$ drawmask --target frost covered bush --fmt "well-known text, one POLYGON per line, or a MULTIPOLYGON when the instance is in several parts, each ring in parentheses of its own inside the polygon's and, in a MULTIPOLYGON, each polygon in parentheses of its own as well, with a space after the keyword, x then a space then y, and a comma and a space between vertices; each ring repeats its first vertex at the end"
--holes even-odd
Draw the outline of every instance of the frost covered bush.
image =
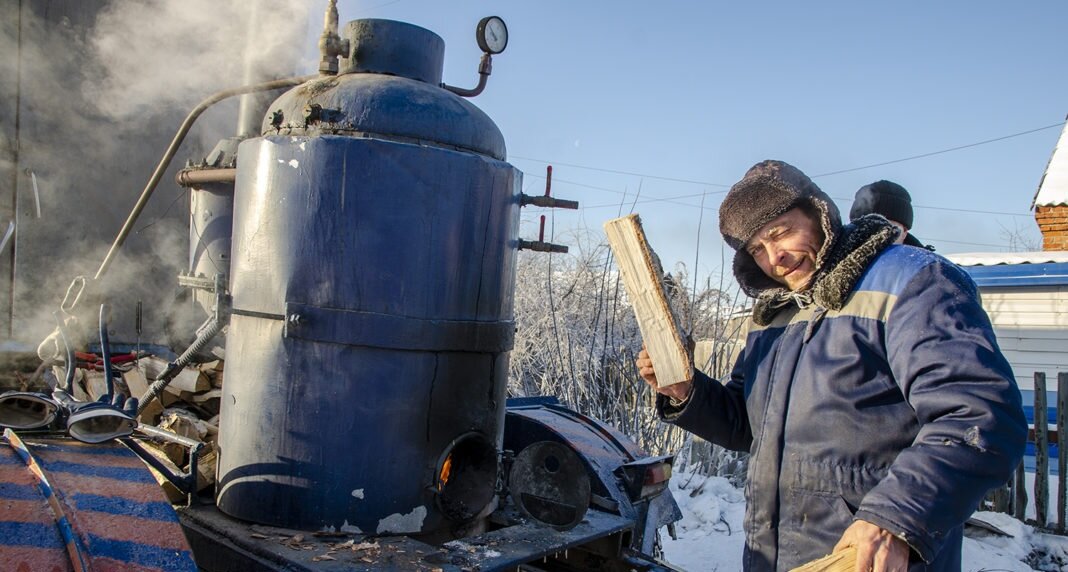
MULTIPOLYGON (((744 476, 744 458, 701 442, 691 445, 692 437, 675 427, 658 422, 653 405, 653 394, 639 376, 633 362, 641 347, 641 335, 607 244, 590 240, 588 234, 577 234, 567 240, 572 253, 564 255, 521 251, 517 262, 517 283, 514 308, 517 331, 510 364, 509 394, 513 396, 553 395, 569 407, 614 426, 651 454, 677 454, 685 448, 688 454, 677 457, 676 467, 695 466, 707 474, 720 474, 735 480, 744 476)), ((728 334, 728 319, 735 307, 733 298, 707 281, 695 290, 686 267, 680 264, 665 279, 676 312, 693 339, 712 343, 711 361, 722 369, 728 334)), ((723 371, 713 371, 714 377, 723 375, 723 371)))

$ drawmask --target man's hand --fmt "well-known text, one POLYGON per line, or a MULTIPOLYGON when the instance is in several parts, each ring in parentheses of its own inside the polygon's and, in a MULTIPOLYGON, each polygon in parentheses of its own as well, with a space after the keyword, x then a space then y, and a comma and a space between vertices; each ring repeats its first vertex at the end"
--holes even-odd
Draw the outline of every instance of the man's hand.
POLYGON ((833 552, 837 552, 850 546, 855 547, 857 552, 855 572, 906 572, 908 567, 909 547, 903 540, 874 524, 861 520, 857 520, 845 530, 841 538, 834 548, 833 552))
POLYGON ((656 376, 652 360, 644 346, 638 355, 635 363, 641 376, 654 392, 660 393, 677 400, 682 401, 686 399, 690 392, 692 384, 692 380, 679 383, 664 387, 658 387, 656 376))

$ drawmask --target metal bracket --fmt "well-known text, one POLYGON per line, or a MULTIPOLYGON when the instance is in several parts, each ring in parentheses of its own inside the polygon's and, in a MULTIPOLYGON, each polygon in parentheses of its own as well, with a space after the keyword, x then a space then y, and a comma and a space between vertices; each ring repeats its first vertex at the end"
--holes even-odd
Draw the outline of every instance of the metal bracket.
POLYGON ((217 278, 213 278, 183 274, 179 274, 177 280, 179 286, 194 289, 204 290, 210 292, 216 292, 216 285, 219 284, 224 292, 228 288, 228 284, 225 279, 217 278))

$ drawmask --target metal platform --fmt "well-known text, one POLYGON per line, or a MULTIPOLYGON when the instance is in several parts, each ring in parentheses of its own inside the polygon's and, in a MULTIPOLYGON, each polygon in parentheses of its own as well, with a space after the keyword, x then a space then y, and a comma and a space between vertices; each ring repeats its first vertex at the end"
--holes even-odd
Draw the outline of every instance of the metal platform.
MULTIPOLYGON (((347 534, 319 534, 251 524, 231 518, 210 504, 179 509, 179 516, 200 568, 206 572, 284 571, 305 572, 404 570, 408 571, 485 572, 523 569, 541 569, 539 562, 558 561, 553 569, 577 569, 563 563, 569 560, 568 550, 577 549, 584 553, 582 557, 627 562, 627 570, 673 570, 669 567, 623 549, 633 523, 627 519, 597 510, 590 510, 583 521, 572 530, 560 531, 541 524, 521 523, 437 546, 404 536, 369 537, 347 534)), ((609 564, 604 570, 616 569, 609 564)))

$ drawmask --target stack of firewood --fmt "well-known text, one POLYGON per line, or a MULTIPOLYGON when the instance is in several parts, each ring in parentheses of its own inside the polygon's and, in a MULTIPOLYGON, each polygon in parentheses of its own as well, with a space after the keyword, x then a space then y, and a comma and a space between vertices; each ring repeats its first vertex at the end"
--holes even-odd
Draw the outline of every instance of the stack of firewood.
MULTIPOLYGON (((198 492, 214 485, 217 435, 224 361, 219 360, 185 367, 169 384, 160 395, 137 416, 140 423, 154 426, 182 437, 205 444, 198 458, 198 492)), ((131 353, 112 357, 116 390, 122 394, 139 398, 145 394, 153 381, 168 365, 167 360, 154 356, 136 356, 131 353)), ((75 399, 82 401, 95 401, 107 392, 102 363, 96 355, 79 353, 71 392, 75 399)), ((188 473, 190 466, 190 448, 160 439, 145 438, 139 442, 175 474, 188 473)), ((155 476, 173 503, 185 503, 184 494, 153 469, 155 476)), ((59 379, 63 379, 65 371, 57 366, 55 373, 59 379)))

